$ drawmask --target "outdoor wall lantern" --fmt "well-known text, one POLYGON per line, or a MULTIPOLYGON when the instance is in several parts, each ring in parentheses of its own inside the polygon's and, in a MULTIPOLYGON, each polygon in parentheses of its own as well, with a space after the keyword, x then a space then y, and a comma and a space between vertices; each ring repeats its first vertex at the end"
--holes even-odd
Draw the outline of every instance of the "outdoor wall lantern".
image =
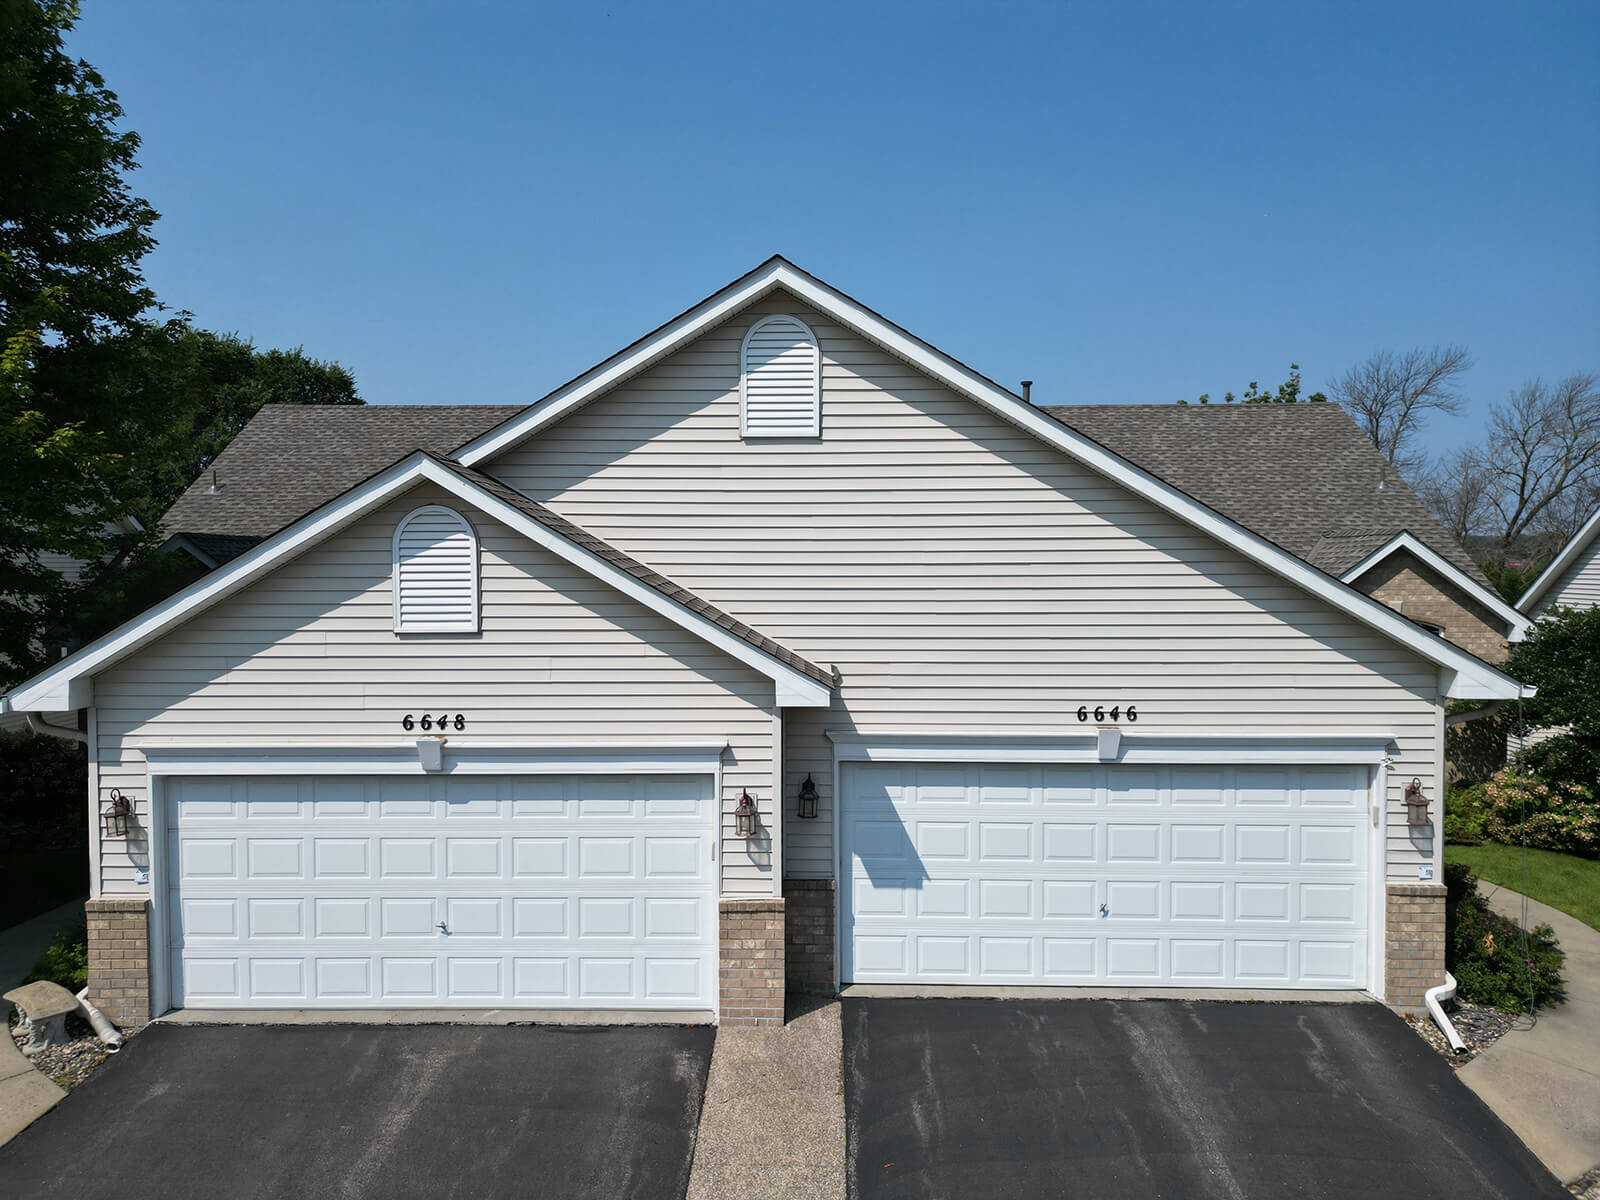
POLYGON ((1431 826, 1428 812, 1429 802, 1423 793, 1423 788, 1419 778, 1415 778, 1406 786, 1404 794, 1408 826, 1431 826))
POLYGON ((102 811, 103 829, 105 838, 126 838, 129 819, 133 812, 133 801, 117 789, 112 789, 107 802, 102 811))
POLYGON ((745 789, 742 793, 735 811, 737 834, 742 837, 752 837, 755 832, 757 812, 755 801, 745 789))
POLYGON ((798 795, 798 816, 803 819, 815 819, 818 814, 818 805, 819 795, 811 774, 809 772, 800 788, 798 795))

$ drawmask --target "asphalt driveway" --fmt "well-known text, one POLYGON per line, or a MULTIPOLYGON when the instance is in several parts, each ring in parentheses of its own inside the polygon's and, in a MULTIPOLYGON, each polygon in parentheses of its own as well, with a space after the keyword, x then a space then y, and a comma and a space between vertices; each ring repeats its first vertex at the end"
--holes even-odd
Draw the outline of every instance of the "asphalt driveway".
POLYGON ((684 1197, 714 1037, 711 1027, 625 1027, 591 1028, 451 1026, 326 1027, 186 1027, 157 1025, 142 1033, 79 1089, 0 1151, 0 1195, 12 1200, 52 1195, 111 1200, 272 1197, 365 1198, 684 1197))
POLYGON ((1399 1017, 1380 1005, 1193 1003, 1176 1001, 847 999, 842 1002, 850 1195, 861 1200, 950 1197, 1216 1198, 1234 1200, 1301 1198, 1566 1200, 1567 1194, 1531 1154, 1399 1017))

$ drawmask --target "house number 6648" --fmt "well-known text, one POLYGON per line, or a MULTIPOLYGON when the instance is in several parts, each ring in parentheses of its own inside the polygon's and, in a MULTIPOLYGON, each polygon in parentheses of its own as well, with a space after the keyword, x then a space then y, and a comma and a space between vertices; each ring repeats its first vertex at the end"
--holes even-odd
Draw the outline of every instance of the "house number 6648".
POLYGON ((463 731, 466 726, 465 714, 457 713, 453 715, 446 713, 435 716, 424 712, 420 717, 409 713, 403 717, 401 723, 404 730, 409 731, 419 728, 423 731, 452 729, 456 731, 463 731))

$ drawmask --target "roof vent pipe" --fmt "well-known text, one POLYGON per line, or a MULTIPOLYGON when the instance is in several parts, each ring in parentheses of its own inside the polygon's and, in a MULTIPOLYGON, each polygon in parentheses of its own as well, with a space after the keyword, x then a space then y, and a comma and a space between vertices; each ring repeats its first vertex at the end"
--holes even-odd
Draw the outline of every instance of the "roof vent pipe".
POLYGON ((205 494, 210 495, 215 495, 220 494, 221 488, 218 479, 218 472, 214 468, 211 473, 211 483, 205 494))
POLYGON ((1030 396, 1031 387, 1033 382, 1032 380, 1022 380, 1020 385, 1022 398, 1025 403, 1031 403, 1030 396))

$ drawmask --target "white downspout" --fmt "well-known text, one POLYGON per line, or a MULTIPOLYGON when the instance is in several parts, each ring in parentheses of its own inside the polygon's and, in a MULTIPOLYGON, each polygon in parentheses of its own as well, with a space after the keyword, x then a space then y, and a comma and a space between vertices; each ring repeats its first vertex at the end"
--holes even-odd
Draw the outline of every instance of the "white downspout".
POLYGON ((1427 1011, 1445 1035, 1453 1051, 1460 1054, 1466 1051, 1465 1044, 1444 1012, 1441 1003, 1455 997, 1457 982, 1451 973, 1446 972, 1444 983, 1426 991, 1424 1000, 1427 1011))
POLYGON ((99 1038, 113 1052, 120 1049, 124 1040, 123 1036, 109 1021, 98 1008, 88 1000, 88 989, 86 988, 75 995, 80 1007, 99 1038))

